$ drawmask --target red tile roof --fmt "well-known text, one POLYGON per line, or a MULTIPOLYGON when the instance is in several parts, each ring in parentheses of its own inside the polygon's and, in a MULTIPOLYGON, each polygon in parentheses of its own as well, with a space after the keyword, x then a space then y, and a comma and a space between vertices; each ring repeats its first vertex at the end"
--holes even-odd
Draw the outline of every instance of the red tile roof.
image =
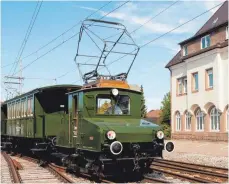
POLYGON ((152 110, 148 112, 146 116, 148 118, 159 118, 162 111, 160 110, 152 110))

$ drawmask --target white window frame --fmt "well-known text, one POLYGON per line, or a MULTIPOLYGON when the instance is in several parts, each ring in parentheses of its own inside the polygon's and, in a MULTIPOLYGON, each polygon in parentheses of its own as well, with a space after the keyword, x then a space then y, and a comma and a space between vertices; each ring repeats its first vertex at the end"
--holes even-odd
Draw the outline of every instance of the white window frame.
POLYGON ((187 56, 188 54, 188 49, 187 45, 184 45, 183 48, 183 56, 187 56))
POLYGON ((199 78, 199 74, 200 73, 196 72, 192 74, 193 76, 193 89, 191 90, 195 91, 199 91, 199 78), (195 75, 196 76, 197 74, 197 82, 196 81, 195 75), (198 85, 196 90, 196 82, 198 85))
POLYGON ((191 131, 191 114, 187 111, 185 114, 185 130, 187 131, 191 131), (187 124, 188 125, 189 123, 190 127, 188 128, 187 124))
POLYGON ((178 95, 181 95, 183 91, 182 87, 183 88, 182 82, 182 78, 180 78, 176 80, 178 80, 178 95), (180 87, 180 85, 181 85, 181 86, 180 87), (181 90, 181 91, 180 92, 180 90, 181 90))
POLYGON ((211 131, 214 132, 219 132, 220 130, 220 114, 217 108, 216 110, 216 107, 213 107, 210 112, 210 123, 211 131), (211 120, 215 120, 215 116, 217 121, 218 122, 214 122, 211 120), (213 125, 215 124, 216 126, 213 130, 212 125, 213 125))
POLYGON ((214 80, 213 79, 214 75, 213 72, 213 68, 208 69, 206 70, 207 74, 207 87, 212 89, 214 85, 214 80), (212 76, 213 84, 211 87, 210 84, 210 80, 209 75, 210 71, 211 71, 213 78, 212 76))
POLYGON ((181 117, 180 112, 177 112, 175 116, 176 120, 176 131, 181 131, 181 117))
POLYGON ((228 25, 226 28, 226 40, 228 40, 228 25))
POLYGON ((187 77, 184 77, 183 80, 183 90, 184 94, 187 94, 187 77), (186 80, 186 84, 185 82, 186 80))
MULTIPOLYGON (((209 33, 209 35, 207 35, 201 38, 201 49, 203 49, 209 47, 210 45, 209 46, 206 46, 207 45, 206 38, 209 36, 211 38, 209 33), (205 42, 205 47, 203 48, 203 45, 202 45, 202 39, 204 39, 204 42, 205 42)), ((211 42, 211 39, 210 39, 210 42, 211 42)), ((210 44, 211 44, 211 43, 210 44)))
POLYGON ((204 113, 199 109, 198 111, 197 109, 196 116, 196 131, 201 132, 203 132, 205 127, 204 123, 205 125, 204 120, 204 113), (202 122, 202 129, 199 128, 198 130, 198 123, 200 125, 202 122))
POLYGON ((229 105, 226 112, 226 120, 227 126, 226 129, 227 127, 226 131, 229 131, 229 105))

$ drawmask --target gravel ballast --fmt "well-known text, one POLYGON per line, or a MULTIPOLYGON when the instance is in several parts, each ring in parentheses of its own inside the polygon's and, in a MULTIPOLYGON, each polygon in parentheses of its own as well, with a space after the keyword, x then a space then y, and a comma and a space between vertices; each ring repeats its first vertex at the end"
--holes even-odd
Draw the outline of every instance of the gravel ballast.
POLYGON ((228 168, 228 157, 218 156, 206 155, 190 153, 183 153, 179 152, 169 153, 166 151, 164 151, 164 159, 172 160, 177 161, 186 162, 196 164, 200 164, 204 165, 220 167, 224 168, 228 168))

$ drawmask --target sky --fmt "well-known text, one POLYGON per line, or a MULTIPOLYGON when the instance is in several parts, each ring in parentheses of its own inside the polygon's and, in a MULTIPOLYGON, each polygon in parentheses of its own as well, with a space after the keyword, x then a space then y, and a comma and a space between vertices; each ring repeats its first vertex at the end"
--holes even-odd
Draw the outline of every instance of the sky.
MULTIPOLYGON (((82 81, 75 63, 74 58, 76 54, 78 41, 78 35, 66 42, 67 39, 79 32, 81 23, 79 24, 42 49, 28 57, 26 57, 79 22, 94 12, 97 11, 91 18, 99 19, 123 3, 122 1, 113 1, 108 4, 108 1, 60 1, 52 2, 44 1, 42 5, 22 55, 22 68, 33 61, 35 61, 22 71, 22 76, 25 77, 22 91, 25 92, 33 89, 39 87, 56 84, 77 84, 82 85, 82 81), (39 57, 48 52, 44 57, 39 57), (104 6, 101 10, 97 10, 104 6), (54 48, 60 44, 61 46, 54 48)), ((161 102, 165 94, 170 91, 170 71, 164 67, 174 56, 178 52, 180 48, 178 43, 194 35, 219 7, 213 10, 185 25, 158 39, 146 46, 141 48, 127 79, 129 84, 135 84, 143 86, 148 111, 154 109, 159 109, 161 106, 161 102)), ((138 28, 140 28, 131 34, 136 44, 140 46, 160 36, 183 23, 220 3, 222 1, 179 1, 172 5, 175 1, 131 1, 103 18, 103 20, 113 21, 121 23, 126 26, 129 33, 138 28), (150 21, 147 21, 169 6, 172 6, 150 21)), ((35 1, 28 2, 1 2, 1 59, 1 100, 6 99, 6 94, 4 82, 4 76, 12 73, 12 67, 18 53, 31 19, 37 2, 35 1)), ((125 57, 119 61, 109 65, 109 70, 115 73, 126 72, 131 61, 129 57, 125 57)), ((93 53, 96 48, 87 40, 81 43, 82 50, 93 53)), ((107 30, 102 30, 97 34, 104 35, 109 33, 107 30)), ((110 62, 116 58, 112 54, 108 62, 110 62)), ((83 71, 87 71, 92 68, 82 68, 83 71)), ((19 66, 16 70, 18 76, 19 66)))

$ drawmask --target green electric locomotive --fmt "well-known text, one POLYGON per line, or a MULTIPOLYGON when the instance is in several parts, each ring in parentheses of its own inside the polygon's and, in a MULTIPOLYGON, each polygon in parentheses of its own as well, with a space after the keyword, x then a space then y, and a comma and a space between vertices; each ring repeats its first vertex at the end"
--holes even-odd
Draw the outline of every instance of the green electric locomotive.
MULTIPOLYGON (((59 125, 59 130, 56 141, 56 152, 51 154, 61 159, 62 163, 72 170, 80 172, 91 173, 98 175, 114 175, 114 173, 138 171, 146 171, 155 157, 162 157, 162 153, 164 148, 164 134, 156 124, 141 119, 141 91, 129 85, 124 81, 112 80, 105 80, 101 79, 83 86, 82 89, 68 93, 68 121, 59 125)), ((172 152, 173 145, 171 142, 167 144, 167 150, 172 152)))

